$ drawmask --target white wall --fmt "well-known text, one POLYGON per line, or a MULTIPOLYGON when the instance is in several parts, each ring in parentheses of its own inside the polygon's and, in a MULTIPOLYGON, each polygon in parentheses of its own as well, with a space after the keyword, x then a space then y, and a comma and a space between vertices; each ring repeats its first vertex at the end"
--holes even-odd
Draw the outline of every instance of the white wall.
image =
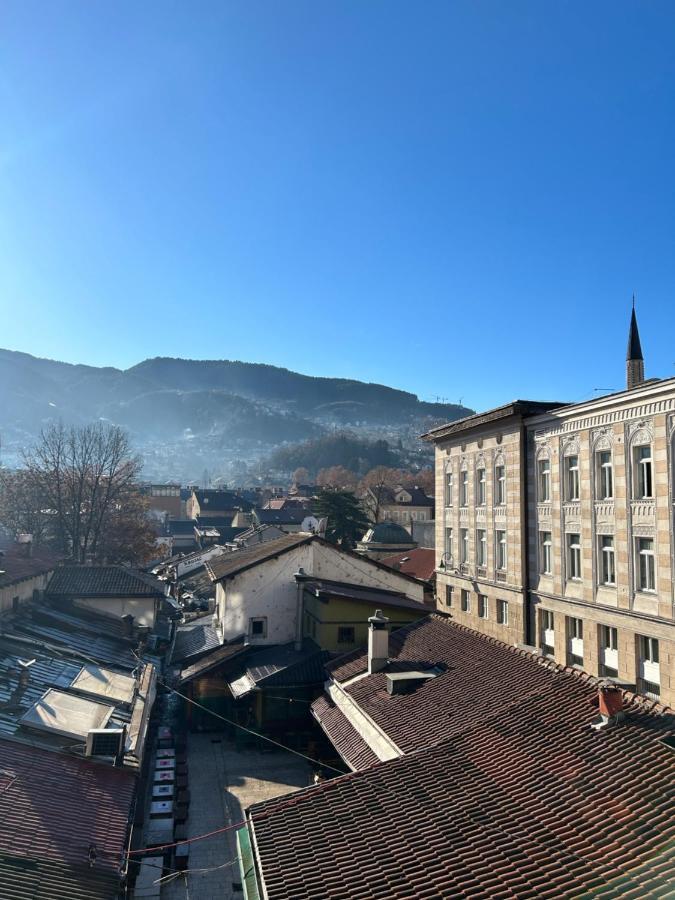
POLYGON ((301 566, 306 574, 319 578, 402 592, 412 599, 424 602, 424 584, 413 582, 393 570, 384 570, 372 564, 368 559, 344 554, 334 547, 315 540, 265 562, 217 585, 217 616, 224 640, 229 641, 243 634, 248 636, 250 618, 267 617, 267 633, 265 638, 254 638, 250 643, 263 644, 287 643, 295 639, 297 618, 297 585, 293 576, 301 566))
POLYGON ((20 604, 32 600, 34 590, 45 591, 51 572, 50 573, 28 578, 12 585, 0 589, 0 613, 13 608, 13 599, 18 596, 20 604))
POLYGON ((243 634, 248 635, 250 618, 267 617, 267 634, 265 638, 256 638, 250 642, 262 645, 286 643, 295 640, 297 587, 294 576, 301 566, 306 572, 310 570, 312 547, 308 544, 297 547, 276 558, 271 559, 224 582, 218 583, 216 596, 218 615, 224 640, 228 641, 243 634))
POLYGON ((129 614, 134 616, 134 625, 143 625, 154 626, 155 598, 141 599, 107 598, 103 599, 89 598, 78 598, 73 601, 74 605, 88 608, 100 614, 119 618, 123 615, 129 614))

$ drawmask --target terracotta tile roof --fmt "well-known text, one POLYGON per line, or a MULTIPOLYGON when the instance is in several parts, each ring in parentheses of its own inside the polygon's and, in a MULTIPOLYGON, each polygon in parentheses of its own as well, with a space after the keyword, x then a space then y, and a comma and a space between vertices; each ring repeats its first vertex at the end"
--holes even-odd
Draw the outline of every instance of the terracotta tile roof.
POLYGON ((131 804, 135 787, 135 777, 126 771, 0 739, 0 897, 5 898, 30 898, 34 900, 102 900, 118 897, 120 867, 122 863, 131 804), (96 846, 96 858, 93 867, 89 866, 88 851, 91 844, 96 846))
POLYGON ((165 596, 164 585, 153 576, 119 565, 107 566, 88 566, 68 565, 57 569, 49 582, 47 592, 48 596, 129 597, 150 597, 165 596))
POLYGON ((408 551, 405 551, 379 560, 383 564, 422 580, 428 581, 433 577, 435 569, 435 550, 426 548, 419 548, 408 551))
MULTIPOLYGON (((411 695, 389 696, 378 689, 365 691, 370 716, 386 705, 404 711, 388 719, 400 742, 408 745, 406 755, 301 792, 253 806, 248 813, 267 900, 309 900, 315 898, 476 898, 552 898, 584 896, 663 897, 675 879, 675 752, 662 739, 675 731, 674 713, 627 694, 627 714, 624 723, 598 732, 588 727, 596 717, 597 681, 535 658, 433 616, 423 625, 410 626, 400 649, 426 650, 426 663, 444 658, 449 670, 411 695), (407 701, 416 698, 423 740, 415 740, 409 728, 407 701), (434 652, 443 630, 453 641, 434 652), (429 725, 437 709, 435 729, 429 725)), ((351 663, 344 663, 336 670, 344 675, 351 663)), ((361 682, 380 683, 379 674, 361 682)), ((325 700, 315 709, 326 716, 325 700)))
POLYGON ((360 771, 380 762, 378 758, 365 741, 337 708, 329 697, 322 696, 312 704, 312 712, 317 721, 322 725, 340 755, 354 771, 360 771))

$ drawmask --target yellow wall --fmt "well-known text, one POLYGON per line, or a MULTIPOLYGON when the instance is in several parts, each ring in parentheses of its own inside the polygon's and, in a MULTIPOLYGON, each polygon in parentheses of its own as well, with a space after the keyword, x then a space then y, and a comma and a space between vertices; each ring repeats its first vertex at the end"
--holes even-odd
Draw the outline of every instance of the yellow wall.
POLYGON ((427 615, 428 611, 424 609, 417 610, 394 607, 388 607, 380 602, 372 602, 332 598, 326 601, 304 593, 304 608, 303 631, 304 635, 311 638, 321 647, 326 650, 347 652, 367 643, 368 619, 379 608, 390 620, 390 626, 395 628, 407 625, 427 615), (338 642, 338 631, 339 627, 352 627, 354 631, 354 642, 338 642))

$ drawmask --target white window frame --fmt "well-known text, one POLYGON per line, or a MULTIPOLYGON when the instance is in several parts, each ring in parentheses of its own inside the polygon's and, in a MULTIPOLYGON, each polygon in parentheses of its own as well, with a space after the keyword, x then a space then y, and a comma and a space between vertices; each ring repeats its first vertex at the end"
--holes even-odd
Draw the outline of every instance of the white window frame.
POLYGON ((502 506, 506 505, 506 468, 503 462, 495 466, 495 506, 502 506))
POLYGON ((460 528, 460 564, 467 564, 469 560, 469 532, 468 528, 460 528))
POLYGON ((454 478, 452 469, 447 469, 445 476, 445 507, 453 507, 453 498, 454 478))
POLYGON ((616 587, 616 559, 613 535, 600 535, 598 538, 599 546, 598 550, 599 562, 599 583, 603 586, 616 587))
POLYGON ((638 667, 640 692, 653 699, 660 699, 661 686, 660 671, 660 651, 658 639, 638 634, 638 667))
POLYGON ((635 562, 636 590, 643 592, 652 593, 656 593, 656 559, 655 542, 654 538, 639 537, 635 539, 635 562), (648 542, 651 546, 649 547, 645 546, 648 542))
POLYGON ((496 568, 499 571, 506 571, 508 559, 507 554, 507 539, 506 530, 498 529, 495 534, 496 568))
POLYGON ((482 594, 478 594, 478 617, 484 620, 489 620, 489 600, 487 595, 482 594))
POLYGON ((485 466, 481 466, 476 469, 476 506, 485 506, 487 494, 487 471, 485 466))
POLYGON ((445 531, 445 563, 451 566, 454 561, 453 550, 453 527, 446 526, 445 531))
POLYGON ((552 575, 552 532, 548 531, 539 531, 539 538, 540 563, 539 568, 540 574, 548 575, 552 575))
POLYGON ((476 565, 483 567, 487 566, 487 533, 485 529, 476 529, 476 565))
POLYGON ((634 481, 635 499, 653 499, 654 495, 654 484, 653 480, 654 472, 652 443, 638 445, 633 448, 633 457, 635 474, 634 481), (643 451, 647 451, 646 455, 643 451))
POLYGON ((471 601, 470 592, 466 589, 461 589, 460 608, 462 612, 471 613, 471 601))
POLYGON ((540 619, 541 630, 540 635, 540 645, 543 650, 553 656, 555 649, 555 619, 552 610, 541 610, 540 619))
POLYGON ((582 577, 581 535, 577 533, 566 533, 567 575, 567 580, 576 581, 580 581, 582 577))
POLYGON ((619 668, 618 653, 618 630, 614 627, 602 624, 600 632, 600 652, 601 674, 607 677, 618 677, 619 668))
POLYGON ((551 498, 551 466, 549 457, 541 457, 537 462, 537 499, 539 503, 550 502, 551 498))
POLYGON ((460 476, 460 507, 468 507, 468 502, 469 486, 468 469, 461 469, 460 476))
POLYGON ((578 501, 580 497, 579 456, 577 452, 565 457, 564 463, 565 475, 565 496, 567 501, 578 501))
POLYGON ((501 625, 508 626, 508 601, 501 599, 497 599, 496 603, 497 605, 497 623, 501 625))
POLYGON ((612 500, 614 495, 613 460, 611 450, 597 450, 596 455, 597 485, 597 499, 602 500, 612 500))

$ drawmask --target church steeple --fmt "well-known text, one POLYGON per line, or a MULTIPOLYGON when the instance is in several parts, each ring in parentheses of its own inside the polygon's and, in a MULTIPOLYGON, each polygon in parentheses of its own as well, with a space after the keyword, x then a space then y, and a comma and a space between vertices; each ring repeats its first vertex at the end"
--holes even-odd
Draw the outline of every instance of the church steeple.
POLYGON ((626 362, 627 389, 630 390, 640 385, 644 380, 644 362, 635 311, 635 299, 633 296, 633 305, 629 331, 626 362))

